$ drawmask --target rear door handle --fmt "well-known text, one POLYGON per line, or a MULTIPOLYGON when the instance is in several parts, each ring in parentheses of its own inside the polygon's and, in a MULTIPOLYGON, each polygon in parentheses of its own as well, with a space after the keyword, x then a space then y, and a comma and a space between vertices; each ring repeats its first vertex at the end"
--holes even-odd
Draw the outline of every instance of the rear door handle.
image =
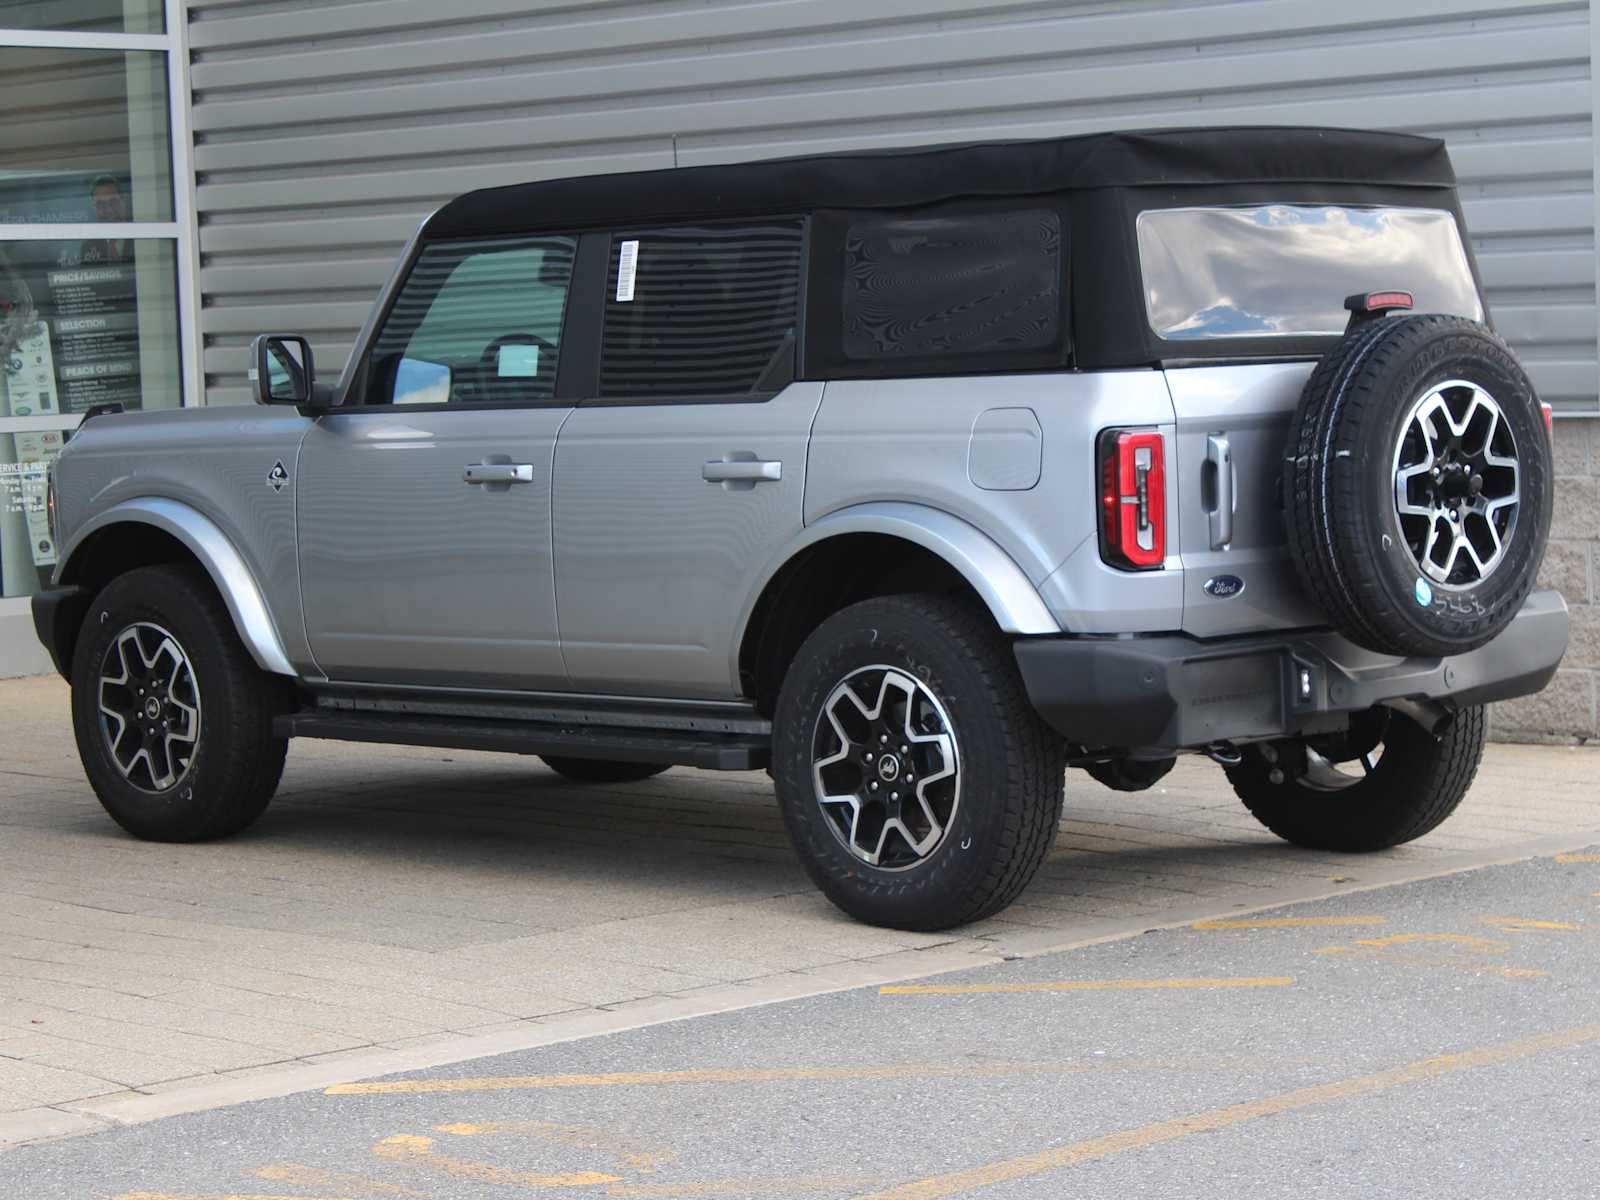
POLYGON ((1234 465, 1228 438, 1217 435, 1207 436, 1206 471, 1211 477, 1213 503, 1208 511, 1208 529, 1211 550, 1225 550, 1233 539, 1235 482, 1234 465))
POLYGON ((499 463, 473 463, 464 467, 463 480, 469 484, 492 484, 533 483, 533 464, 499 463))
POLYGON ((782 461, 733 460, 718 460, 705 463, 702 472, 703 479, 710 482, 730 482, 747 481, 752 483, 766 481, 780 481, 782 477, 782 461))

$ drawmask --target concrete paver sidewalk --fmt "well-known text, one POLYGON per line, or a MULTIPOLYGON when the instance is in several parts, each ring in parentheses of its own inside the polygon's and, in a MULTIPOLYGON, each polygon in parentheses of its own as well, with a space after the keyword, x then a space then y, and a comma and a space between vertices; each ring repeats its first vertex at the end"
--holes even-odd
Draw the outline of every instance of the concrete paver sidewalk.
POLYGON ((128 839, 104 816, 76 765, 63 683, 39 678, 0 682, 0 993, 0 1138, 52 1114, 109 1112, 130 1093, 159 1094, 280 1071, 287 1065, 353 1062, 377 1048, 413 1050, 570 1020, 576 1014, 659 1010, 663 998, 762 996, 761 988, 818 989, 919 972, 915 966, 1027 952, 1126 928, 1129 921, 1159 923, 1424 874, 1563 838, 1578 846, 1600 831, 1600 752, 1582 749, 1494 746, 1462 811, 1435 834, 1388 854, 1362 857, 1309 853, 1283 845, 1254 823, 1210 762, 1187 760, 1153 791, 1112 794, 1076 771, 1069 778, 1069 815, 1049 864, 1018 904, 998 918, 950 934, 916 935, 863 927, 839 915, 814 890, 790 854, 765 774, 725 775, 680 770, 638 785, 574 788, 531 760, 463 752, 296 742, 283 786, 265 819, 239 839, 205 846, 158 846, 128 839))

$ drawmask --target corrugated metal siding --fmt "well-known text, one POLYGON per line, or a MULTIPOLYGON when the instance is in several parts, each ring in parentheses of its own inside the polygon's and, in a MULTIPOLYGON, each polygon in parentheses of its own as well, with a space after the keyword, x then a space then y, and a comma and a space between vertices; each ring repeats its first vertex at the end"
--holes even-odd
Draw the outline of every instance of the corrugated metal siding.
POLYGON ((195 0, 189 4, 207 390, 211 403, 243 400, 244 345, 253 332, 290 327, 312 335, 325 373, 341 364, 398 247, 424 213, 460 191, 524 179, 939 139, 1039 136, 1120 127, 1240 122, 1327 124, 1424 132, 1449 139, 1496 321, 1521 352, 1545 396, 1568 408, 1597 404, 1590 3, 1541 0, 1115 0, 1097 3, 975 3, 971 0, 678 0, 542 4, 519 0, 356 0, 195 0))

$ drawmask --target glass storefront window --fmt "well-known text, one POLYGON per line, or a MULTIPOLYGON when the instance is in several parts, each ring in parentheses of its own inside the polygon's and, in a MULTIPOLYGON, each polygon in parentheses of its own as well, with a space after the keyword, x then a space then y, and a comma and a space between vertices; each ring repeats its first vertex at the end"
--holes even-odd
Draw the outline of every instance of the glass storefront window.
POLYGON ((79 33, 91 32, 99 33, 161 34, 165 31, 163 0, 0 0, 0 29, 51 30, 79 33))
POLYGON ((47 586, 57 559, 57 550, 50 534, 46 503, 47 469, 62 447, 66 435, 60 430, 0 434, 0 596, 27 596, 47 586))
POLYGON ((0 242, 0 418, 81 414, 94 405, 117 402, 127 410, 177 407, 182 395, 176 288, 176 243, 163 239, 99 240, 90 243, 55 240, 0 242))
POLYGON ((163 52, 0 47, 0 78, 5 81, 7 114, 0 126, 0 224, 172 221, 173 205, 166 58, 163 52))

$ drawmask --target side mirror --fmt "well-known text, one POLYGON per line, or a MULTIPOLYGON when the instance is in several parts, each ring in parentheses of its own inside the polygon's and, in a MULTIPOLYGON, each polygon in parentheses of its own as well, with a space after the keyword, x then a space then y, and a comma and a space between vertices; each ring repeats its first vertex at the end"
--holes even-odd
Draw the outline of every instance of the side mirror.
POLYGON ((314 362, 310 344, 305 338, 295 335, 260 335, 253 340, 251 347, 251 363, 249 373, 254 398, 257 404, 306 406, 313 402, 314 389, 314 362))

